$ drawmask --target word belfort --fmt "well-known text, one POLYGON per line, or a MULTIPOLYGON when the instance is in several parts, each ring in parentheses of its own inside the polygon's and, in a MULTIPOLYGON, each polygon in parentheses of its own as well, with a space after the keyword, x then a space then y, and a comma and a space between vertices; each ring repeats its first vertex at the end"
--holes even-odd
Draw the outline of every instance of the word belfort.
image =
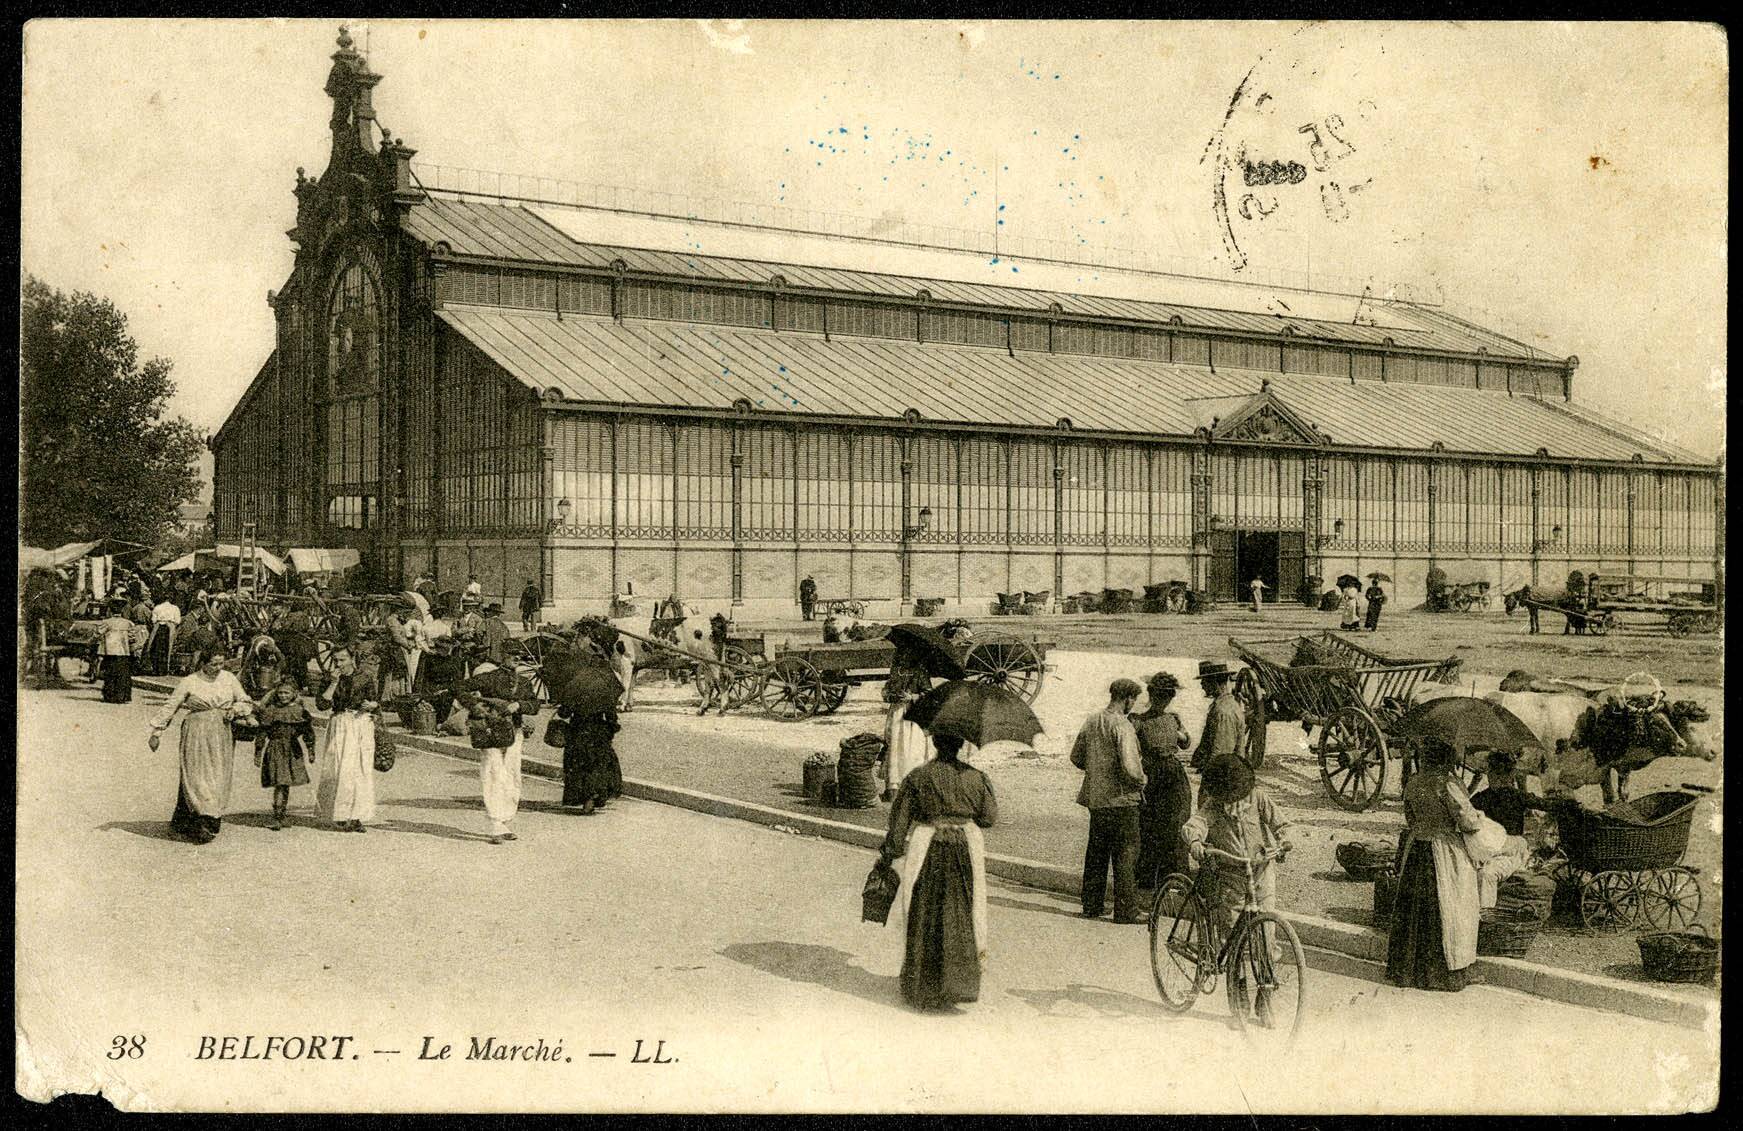
MULTIPOLYGON (((362 1055, 350 1035, 318 1036, 207 1036, 202 1036, 193 1059, 229 1061, 276 1060, 359 1060, 362 1055)), ((562 1040, 548 1042, 542 1037, 530 1044, 503 1042, 493 1035, 482 1038, 472 1036, 461 1059, 468 1061, 497 1061, 572 1062, 574 1057, 566 1052, 562 1040)), ((663 1038, 650 1047, 639 1037, 628 1059, 632 1064, 672 1064, 677 1059, 666 1054, 663 1038)), ((439 1043, 435 1037, 423 1036, 416 1060, 441 1061, 456 1059, 453 1043, 439 1043)), ((616 1052, 597 1052, 586 1054, 591 1058, 617 1058, 616 1052)), ((400 1050, 374 1050, 374 1055, 397 1055, 400 1050)))

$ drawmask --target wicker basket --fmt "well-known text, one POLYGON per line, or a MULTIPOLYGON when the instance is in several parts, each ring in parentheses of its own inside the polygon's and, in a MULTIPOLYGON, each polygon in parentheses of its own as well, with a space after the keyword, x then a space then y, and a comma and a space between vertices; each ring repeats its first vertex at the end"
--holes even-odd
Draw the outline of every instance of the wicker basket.
POLYGON ((836 782, 837 766, 834 761, 818 761, 814 755, 807 758, 802 767, 803 794, 808 799, 822 801, 825 795, 825 786, 836 782))
POLYGON ((1524 956, 1538 933, 1540 922, 1535 915, 1528 911, 1502 912, 1498 910, 1483 911, 1479 924, 1477 951, 1478 955, 1519 958, 1524 956))
POLYGON ((1396 897, 1398 883, 1396 875, 1391 872, 1381 872, 1374 878, 1374 925, 1384 930, 1389 927, 1393 905, 1396 897))
POLYGON ((1654 981, 1711 985, 1716 975, 1721 941, 1712 938, 1702 926, 1695 924, 1690 932, 1665 932, 1642 935, 1637 940, 1645 975, 1654 981))
POLYGON ((1334 850, 1335 859, 1353 879, 1363 882, 1374 882, 1380 873, 1396 871, 1396 851, 1394 846, 1374 841, 1356 841, 1337 844, 1334 850))

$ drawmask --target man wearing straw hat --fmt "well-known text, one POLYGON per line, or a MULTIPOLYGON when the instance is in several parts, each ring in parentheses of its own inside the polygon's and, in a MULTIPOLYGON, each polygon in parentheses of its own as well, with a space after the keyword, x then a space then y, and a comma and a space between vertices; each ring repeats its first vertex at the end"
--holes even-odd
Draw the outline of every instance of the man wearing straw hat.
POLYGON ((1219 756, 1230 755, 1245 757, 1247 748, 1247 722, 1245 713, 1233 694, 1234 671, 1225 661, 1200 661, 1198 668, 1198 679, 1205 697, 1211 702, 1199 743, 1190 762, 1194 769, 1202 771, 1209 762, 1219 756))

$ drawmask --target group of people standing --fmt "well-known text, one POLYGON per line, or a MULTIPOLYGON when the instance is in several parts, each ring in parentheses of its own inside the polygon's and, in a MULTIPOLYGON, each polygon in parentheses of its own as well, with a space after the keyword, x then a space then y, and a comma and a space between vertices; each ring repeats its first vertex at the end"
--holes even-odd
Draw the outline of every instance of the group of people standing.
MULTIPOLYGON (((1193 790, 1180 756, 1193 745, 1185 724, 1171 708, 1181 684, 1171 673, 1158 672, 1144 686, 1123 677, 1110 684, 1108 705, 1084 722, 1074 742, 1070 761, 1085 774, 1076 800, 1089 811, 1090 822, 1081 885, 1082 916, 1097 919, 1103 916, 1110 870, 1114 886, 1113 918, 1116 923, 1147 923, 1145 893, 1153 891, 1168 874, 1188 871, 1192 849, 1193 790), (1141 697, 1148 699, 1144 711, 1136 711, 1141 697)), ((1199 664, 1199 684, 1211 706, 1189 765, 1208 781, 1226 781, 1223 798, 1245 781, 1231 805, 1240 805, 1254 790, 1245 711, 1234 694, 1235 670, 1222 661, 1204 661, 1199 664), (1238 764, 1238 771, 1224 767, 1211 775, 1211 767, 1226 762, 1238 764)), ((1267 836, 1280 836, 1286 827, 1266 797, 1262 809, 1267 836)), ((1221 813, 1205 806, 1210 794, 1201 789, 1199 812, 1221 813)), ((1200 842, 1216 830, 1207 826, 1199 831, 1200 842)))

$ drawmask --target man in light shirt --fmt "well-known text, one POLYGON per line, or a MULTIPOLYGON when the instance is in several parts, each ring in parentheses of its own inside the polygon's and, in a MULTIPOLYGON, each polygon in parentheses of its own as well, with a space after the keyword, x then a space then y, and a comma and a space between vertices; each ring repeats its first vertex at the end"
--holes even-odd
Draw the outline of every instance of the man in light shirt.
POLYGON ((1074 743, 1070 761, 1085 774, 1077 801, 1091 812, 1081 889, 1082 913, 1085 918, 1099 918, 1103 910, 1110 864, 1114 875, 1114 922, 1137 923, 1148 921, 1138 906, 1135 866, 1139 848, 1138 809, 1146 782, 1136 730, 1128 717, 1143 689, 1135 682, 1121 677, 1110 684, 1108 705, 1085 721, 1074 743))

